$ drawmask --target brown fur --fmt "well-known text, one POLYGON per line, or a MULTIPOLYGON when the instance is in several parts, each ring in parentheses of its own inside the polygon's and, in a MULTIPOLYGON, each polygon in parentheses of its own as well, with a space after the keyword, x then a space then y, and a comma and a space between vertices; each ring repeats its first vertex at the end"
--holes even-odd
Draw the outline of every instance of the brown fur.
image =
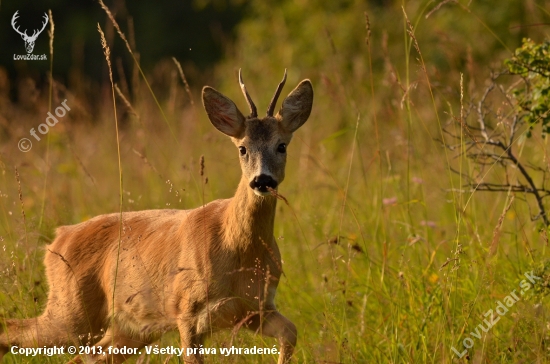
MULTIPOLYGON (((244 327, 280 339, 280 364, 289 362, 296 342, 297 332, 295 325, 277 311, 274 304, 274 296, 282 272, 280 254, 273 235, 276 201, 275 197, 259 193, 250 187, 250 181, 266 170, 279 184, 284 178, 284 167, 286 159, 274 152, 280 142, 289 143, 292 133, 308 118, 313 95, 309 81, 303 81, 285 101, 298 91, 309 93, 305 105, 290 105, 307 115, 296 123, 296 118, 289 117, 293 125, 286 124, 281 112, 275 117, 245 119, 231 101, 213 89, 205 88, 203 95, 205 107, 214 126, 231 136, 237 146, 247 145, 249 153, 241 158, 243 174, 234 198, 216 201, 192 210, 153 210, 123 213, 122 218, 122 235, 119 236, 120 214, 101 215, 80 224, 58 228, 56 240, 47 247, 44 262, 50 290, 47 305, 42 316, 23 320, 7 319, 5 329, 0 331, 0 361, 10 346, 31 347, 84 344, 106 347, 112 346, 141 348, 156 340, 165 332, 179 329, 182 348, 199 347, 207 335, 219 329, 244 327)), ((119 354, 109 358, 102 356, 75 357, 74 363, 106 361, 120 363, 128 358, 119 354)), ((203 363, 200 355, 185 356, 185 363, 203 363)))

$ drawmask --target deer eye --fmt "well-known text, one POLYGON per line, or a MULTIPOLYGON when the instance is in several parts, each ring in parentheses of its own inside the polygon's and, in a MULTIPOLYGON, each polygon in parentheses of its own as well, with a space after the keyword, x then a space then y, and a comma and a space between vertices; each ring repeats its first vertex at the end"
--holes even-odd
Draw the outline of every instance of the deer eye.
POLYGON ((284 143, 280 143, 277 149, 277 151, 280 153, 286 153, 286 144, 284 143))
POLYGON ((243 146, 239 146, 238 148, 241 155, 245 155, 246 153, 246 148, 243 146))

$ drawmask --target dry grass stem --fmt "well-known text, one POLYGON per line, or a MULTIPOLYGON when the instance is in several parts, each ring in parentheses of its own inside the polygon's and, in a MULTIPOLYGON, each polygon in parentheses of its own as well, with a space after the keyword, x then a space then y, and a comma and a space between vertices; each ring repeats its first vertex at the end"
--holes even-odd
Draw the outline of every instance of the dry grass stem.
POLYGON ((271 194, 273 196, 280 200, 284 201, 286 205, 290 207, 290 206, 287 199, 276 190, 270 187, 267 187, 267 189, 271 194))
POLYGON ((172 57, 172 59, 176 66, 178 70, 180 76, 184 84, 185 88, 186 91, 189 97, 191 105, 194 107, 194 102, 189 85, 182 69, 180 62, 174 57, 172 57))
POLYGON ((489 258, 495 255, 497 251, 503 222, 506 215, 509 210, 510 209, 515 198, 515 195, 511 194, 510 193, 507 203, 506 203, 500 216, 498 222, 493 231, 493 237, 490 245, 489 258))
POLYGON ((140 121, 140 118, 138 114, 131 104, 120 89, 116 83, 115 85, 115 89, 117 93, 124 103, 131 114, 135 116, 138 121, 140 121))

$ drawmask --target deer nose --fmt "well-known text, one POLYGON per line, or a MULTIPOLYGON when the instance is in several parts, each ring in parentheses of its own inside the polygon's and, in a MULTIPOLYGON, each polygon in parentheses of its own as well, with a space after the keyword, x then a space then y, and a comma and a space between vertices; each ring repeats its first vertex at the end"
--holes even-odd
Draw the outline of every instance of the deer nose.
POLYGON ((253 179, 250 183, 250 187, 253 189, 257 189, 261 192, 268 192, 268 187, 274 189, 277 187, 278 183, 271 176, 263 174, 261 174, 253 179))

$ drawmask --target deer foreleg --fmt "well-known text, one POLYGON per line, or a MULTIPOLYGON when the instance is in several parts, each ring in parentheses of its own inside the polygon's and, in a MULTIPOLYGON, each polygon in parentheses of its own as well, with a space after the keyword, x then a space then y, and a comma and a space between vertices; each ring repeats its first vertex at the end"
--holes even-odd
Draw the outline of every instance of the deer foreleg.
POLYGON ((260 333, 265 336, 273 337, 278 339, 280 346, 278 364, 285 364, 290 363, 291 359, 297 340, 297 331, 296 327, 292 322, 277 311, 266 311, 263 315, 261 325, 260 322, 260 316, 259 314, 253 317, 250 324, 246 327, 249 329, 260 333))

